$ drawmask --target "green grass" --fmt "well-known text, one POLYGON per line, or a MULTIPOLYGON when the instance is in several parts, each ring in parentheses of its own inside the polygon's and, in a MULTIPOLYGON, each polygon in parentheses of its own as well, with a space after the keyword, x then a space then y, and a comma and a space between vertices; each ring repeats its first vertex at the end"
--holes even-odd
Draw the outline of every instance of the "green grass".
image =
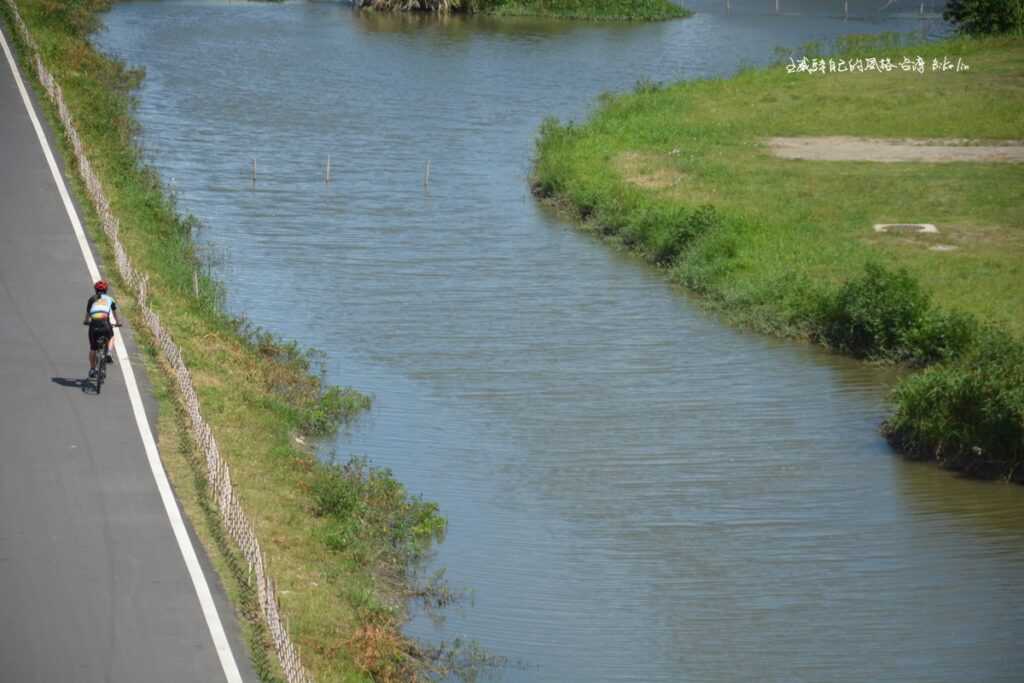
POLYGON ((1024 418, 1024 344, 999 330, 987 329, 954 361, 931 366, 905 380, 895 391, 896 413, 883 425, 883 431, 896 446, 912 457, 936 460, 944 465, 983 477, 1001 476, 1024 484, 1024 418))
MULTIPOLYGON (((368 408, 370 400, 355 390, 327 387, 316 372, 314 357, 223 312, 223 291, 198 259, 191 235, 196 222, 179 216, 154 171, 144 166, 136 144, 132 92, 143 76, 95 52, 86 37, 97 25, 96 13, 109 5, 102 0, 19 0, 20 11, 38 43, 45 62, 59 82, 91 160, 121 221, 120 234, 137 268, 151 275, 150 302, 184 353, 207 421, 230 468, 236 493, 255 526, 278 589, 282 612, 306 665, 320 682, 409 679, 424 669, 424 649, 401 636, 407 596, 422 591, 412 576, 418 562, 445 528, 436 506, 411 495, 388 472, 361 465, 356 472, 321 464, 301 441, 328 435, 343 421, 368 408), (322 510, 315 491, 332 482, 366 505, 342 512, 322 510), (351 520, 360 526, 346 544, 332 540, 327 527, 351 520), (199 272, 199 294, 194 293, 193 274, 199 272)), ((211 513, 200 461, 190 452, 184 417, 169 387, 166 367, 151 354, 149 360, 160 408, 160 448, 184 509, 205 544, 247 626, 255 663, 265 680, 275 680, 275 666, 268 660, 266 637, 254 613, 246 575, 211 513)), ((72 167, 72 190, 78 194, 87 228, 110 275, 113 254, 75 172, 72 151, 61 136, 62 154, 72 167)), ((114 276, 115 293, 144 345, 151 343, 130 294, 114 276)), ((43 106, 53 128, 61 126, 49 104, 43 106)), ((10 25, 6 3, 0 3, 0 12, 10 25)), ((23 74, 34 73, 23 61, 23 74)), ((26 46, 17 45, 24 61, 26 46)))
MULTIPOLYGON (((732 78, 686 82, 667 86, 641 82, 634 93, 604 97, 599 111, 583 125, 546 122, 539 137, 534 180, 535 192, 569 209, 591 229, 662 264, 674 280, 703 295, 705 303, 736 324, 779 335, 809 338, 861 357, 923 364, 957 360, 978 339, 977 328, 1002 328, 1019 339, 1024 330, 1024 165, 989 163, 940 164, 801 161, 775 158, 763 142, 773 136, 850 136, 892 138, 1024 139, 1024 41, 1017 38, 961 39, 902 48, 888 38, 846 40, 847 55, 923 56, 930 65, 926 73, 788 74, 783 67, 744 71, 732 78), (940 235, 877 234, 873 223, 924 222, 938 224, 940 235), (971 66, 968 72, 931 72, 932 58, 961 58, 971 66), (909 296, 917 301, 909 309, 894 300, 909 296), (932 251, 937 244, 956 246, 956 251, 932 251)), ((930 439, 901 439, 919 450, 937 450, 936 431, 930 439)), ((1024 424, 1024 401, 1015 408, 1024 424)))
POLYGON ((379 11, 409 11, 450 12, 472 14, 488 14, 498 16, 526 16, 589 20, 642 21, 663 20, 690 16, 692 12, 668 0, 369 0, 364 7, 379 11))
POLYGON ((653 21, 687 17, 691 15, 690 11, 667 0, 494 0, 490 2, 481 2, 483 12, 500 16, 545 16, 570 19, 604 20, 653 21))

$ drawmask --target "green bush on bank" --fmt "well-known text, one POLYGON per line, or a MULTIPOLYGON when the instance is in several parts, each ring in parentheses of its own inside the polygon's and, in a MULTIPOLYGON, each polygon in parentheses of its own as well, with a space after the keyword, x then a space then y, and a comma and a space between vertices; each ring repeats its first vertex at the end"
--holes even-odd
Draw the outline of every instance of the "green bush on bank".
MULTIPOLYGON (((265 330, 252 326, 244 316, 227 320, 234 335, 252 352, 265 360, 266 386, 269 395, 278 400, 278 409, 288 414, 300 433, 313 438, 321 438, 333 435, 340 424, 351 419, 372 406, 369 397, 349 387, 326 386, 322 372, 316 372, 317 367, 322 367, 322 353, 309 349, 302 349, 295 341, 285 341, 265 330)), ((218 318, 224 315, 222 307, 223 296, 219 294, 216 302, 208 302, 209 314, 218 318)), ((220 290, 219 283, 213 283, 220 290)))
MULTIPOLYGON (((372 583, 350 589, 353 605, 362 625, 352 639, 362 644, 357 661, 374 672, 375 680, 419 680, 422 660, 433 659, 432 667, 448 676, 475 680, 472 673, 482 662, 456 662, 464 653, 447 647, 435 650, 411 643, 402 643, 390 626, 405 613, 401 605, 385 599, 373 584, 408 586, 414 582, 414 569, 420 565, 434 542, 442 541, 447 526, 436 505, 410 495, 388 470, 370 466, 365 458, 354 457, 344 464, 322 467, 315 472, 311 487, 314 513, 324 521, 317 533, 326 549, 352 566, 360 574, 371 573, 372 583)), ((453 598, 445 585, 441 582, 422 587, 417 594, 442 607, 453 598)))
POLYGON ((931 367, 906 379, 895 391, 896 413, 883 425, 883 431, 892 444, 911 457, 936 460, 946 466, 982 477, 1004 476, 1013 481, 1024 482, 1024 472, 1020 469, 1024 460, 1024 344, 1001 330, 986 327, 966 351, 953 361, 931 367))
POLYGON ((942 17, 955 26, 959 32, 971 35, 1014 33, 1024 37, 1024 0, 948 0, 942 17))
POLYGON ((976 324, 972 316, 960 313, 944 313, 933 308, 931 298, 905 269, 892 271, 875 262, 868 262, 862 276, 847 281, 833 294, 821 297, 817 315, 812 324, 816 337, 831 348, 858 358, 912 363, 925 365, 958 357, 974 339, 976 324))
POLYGON ((385 553, 385 565, 393 567, 407 567, 421 560, 433 542, 442 540, 446 527, 444 519, 439 516, 436 504, 409 496, 403 486, 394 479, 388 470, 371 467, 365 458, 354 457, 343 465, 333 465, 319 470, 313 482, 312 491, 315 513, 330 520, 323 530, 326 545, 333 550, 357 549, 354 555, 365 560, 375 553, 385 553))

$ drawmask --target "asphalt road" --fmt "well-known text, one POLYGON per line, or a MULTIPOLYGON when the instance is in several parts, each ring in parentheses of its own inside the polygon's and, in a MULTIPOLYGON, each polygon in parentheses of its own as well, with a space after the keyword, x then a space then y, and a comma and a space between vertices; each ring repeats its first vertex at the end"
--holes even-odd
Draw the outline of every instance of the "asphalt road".
MULTIPOLYGON (((72 228, 6 60, 0 53, 0 682, 41 683, 224 681, 226 677, 146 457, 121 370, 113 365, 101 396, 82 390, 82 379, 88 371, 86 329, 81 323, 92 284, 72 228)), ((235 618, 198 544, 194 543, 243 679, 256 681, 235 618)), ((155 414, 151 400, 147 405, 150 420, 155 414)), ((134 352, 127 326, 128 351, 134 352)))

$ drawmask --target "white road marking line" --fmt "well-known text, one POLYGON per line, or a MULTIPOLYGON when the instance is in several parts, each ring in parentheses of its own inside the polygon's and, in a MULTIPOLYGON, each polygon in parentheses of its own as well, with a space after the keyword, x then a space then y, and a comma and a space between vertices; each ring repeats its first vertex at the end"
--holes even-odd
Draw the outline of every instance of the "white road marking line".
MULTIPOLYGON (((144 445, 147 459, 175 537, 194 587, 224 673, 229 683, 242 683, 242 678, 232 652, 209 588, 176 503, 152 434, 130 362, 119 332, 115 331, 115 349, 126 384, 137 426, 144 445)), ((39 141, 77 239, 92 282, 100 279, 100 273, 81 224, 42 127, 36 114, 5 37, 0 30, 0 42, 39 141)))

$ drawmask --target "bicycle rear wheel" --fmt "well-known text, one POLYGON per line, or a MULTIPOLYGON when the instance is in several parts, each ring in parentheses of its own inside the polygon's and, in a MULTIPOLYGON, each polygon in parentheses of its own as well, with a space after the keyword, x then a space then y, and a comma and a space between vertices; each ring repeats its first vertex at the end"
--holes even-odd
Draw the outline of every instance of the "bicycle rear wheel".
POLYGON ((96 371, 96 393, 100 395, 102 385, 105 379, 106 371, 106 359, 105 346, 106 340, 101 339, 102 344, 100 349, 98 352, 96 371))

